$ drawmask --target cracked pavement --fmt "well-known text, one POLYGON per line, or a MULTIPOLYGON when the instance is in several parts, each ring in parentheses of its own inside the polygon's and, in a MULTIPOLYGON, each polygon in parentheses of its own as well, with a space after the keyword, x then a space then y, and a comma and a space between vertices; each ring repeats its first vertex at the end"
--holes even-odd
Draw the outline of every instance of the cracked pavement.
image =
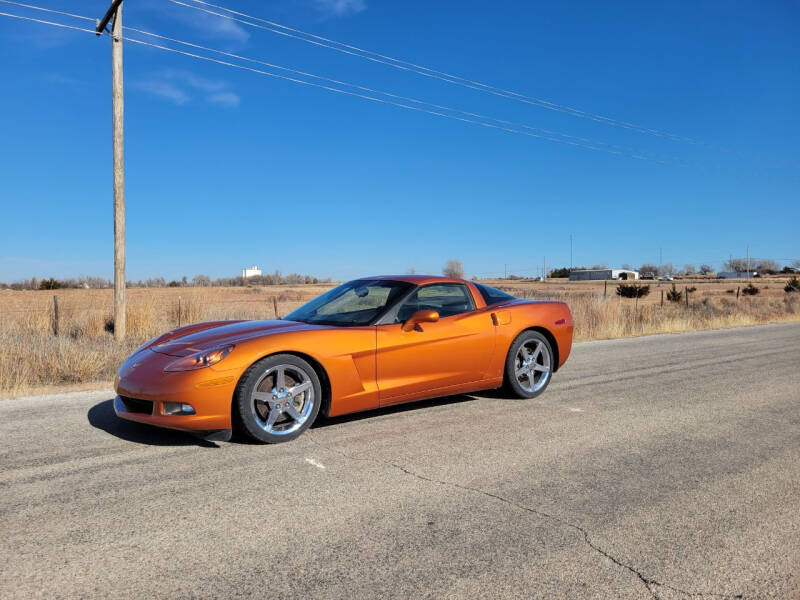
POLYGON ((296 441, 272 447, 243 443, 204 444, 188 436, 116 420, 108 392, 80 392, 0 401, 0 597, 325 598, 800 598, 800 323, 579 344, 545 394, 532 401, 509 400, 496 392, 436 400, 322 422, 296 441))

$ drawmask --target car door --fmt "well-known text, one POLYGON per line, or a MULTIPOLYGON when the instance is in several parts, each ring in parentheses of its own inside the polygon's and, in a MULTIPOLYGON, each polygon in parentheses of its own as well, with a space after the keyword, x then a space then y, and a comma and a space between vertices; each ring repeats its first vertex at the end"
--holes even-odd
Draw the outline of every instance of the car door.
POLYGON ((380 402, 382 406, 421 397, 434 390, 485 379, 495 343, 495 330, 490 313, 476 310, 475 300, 467 285, 456 283, 435 283, 419 287, 404 302, 392 323, 377 326, 377 376, 380 402), (402 325, 416 310, 436 310, 441 318, 436 322, 424 323, 411 331, 403 331, 402 325))

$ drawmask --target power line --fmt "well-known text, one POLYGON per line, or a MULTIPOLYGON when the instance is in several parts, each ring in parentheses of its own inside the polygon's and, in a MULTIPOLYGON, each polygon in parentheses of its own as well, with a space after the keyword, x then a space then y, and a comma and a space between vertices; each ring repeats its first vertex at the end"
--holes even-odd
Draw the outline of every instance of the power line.
MULTIPOLYGON (((511 127, 537 131, 547 135, 562 137, 583 142, 593 149, 619 155, 627 155, 634 152, 634 158, 653 160, 665 164, 669 162, 686 164, 685 162, 673 157, 661 157, 645 151, 573 135, 498 118, 425 101, 410 97, 318 75, 308 72, 208 47, 148 31, 125 26, 125 30, 198 49, 253 63, 342 86, 348 87, 370 93, 383 95, 394 99, 430 107, 434 109, 448 111, 475 118, 492 121, 511 127), (613 152, 597 146, 606 146, 617 151, 613 152)), ((561 140, 553 140, 565 143, 571 143, 561 140)))
POLYGON ((94 21, 92 18, 62 11, 47 8, 28 4, 11 0, 0 0, 1 2, 29 9, 52 13, 83 20, 94 21))
POLYGON ((87 32, 96 35, 95 29, 88 29, 60 23, 19 15, 2 12, 0 12, 0 16, 3 16, 23 20, 30 21, 42 24, 54 26, 78 31, 87 32))
POLYGON ((523 94, 407 61, 318 35, 202 0, 186 0, 192 4, 177 0, 166 0, 171 3, 280 35, 398 69, 463 87, 547 109, 645 134, 687 143, 711 150, 732 154, 743 158, 752 157, 775 162, 788 166, 795 167, 798 163, 794 161, 776 158, 753 152, 746 153, 719 145, 711 144, 697 139, 643 126, 539 98, 523 94), (224 11, 231 14, 219 13, 201 6, 224 11), (243 17, 249 21, 236 17, 243 17))
MULTIPOLYGON (((193 58, 252 72, 267 76, 371 101, 490 128, 562 144, 633 158, 639 160, 651 160, 663 164, 669 164, 667 161, 649 158, 642 154, 629 154, 609 148, 604 148, 566 139, 561 139, 551 136, 558 135, 580 139, 575 136, 542 130, 543 134, 534 133, 530 131, 522 131, 513 127, 521 127, 533 130, 540 129, 525 125, 516 125, 511 122, 484 116, 411 98, 343 82, 280 66, 205 47, 145 31, 131 28, 126 28, 143 34, 157 37, 197 48, 230 56, 311 77, 384 95, 423 106, 425 105, 480 118, 490 119, 503 124, 497 125, 478 120, 414 106, 397 101, 387 100, 364 94, 340 89, 241 65, 164 46, 129 37, 123 38, 133 43, 183 55, 193 58)), ((96 34, 95 30, 86 29, 70 25, 8 13, 0 12, 0 16, 5 16, 75 30, 96 34)), ((25 6, 39 10, 50 10, 32 5, 25 6)), ((69 15, 77 18, 92 19, 78 15, 69 15)), ((0 0, 10 4, 10 0, 0 0)))
POLYGON ((171 3, 295 39, 361 58, 449 83, 553 110, 647 134, 695 144, 703 144, 698 140, 616 119, 519 93, 413 63, 307 32, 201 0, 188 0, 193 3, 207 6, 249 19, 249 21, 176 0, 167 0, 171 3), (251 21, 257 21, 270 25, 267 27, 251 21))
MULTIPOLYGON (((125 36, 124 39, 137 44, 202 60, 304 85, 319 88, 332 92, 360 98, 366 100, 445 118, 511 133, 592 150, 627 156, 639 160, 653 160, 662 164, 670 164, 664 161, 649 158, 645 156, 636 154, 629 154, 576 142, 521 130, 502 125, 497 125, 474 119, 458 116, 407 104, 401 102, 379 98, 361 93, 344 90, 329 86, 275 73, 176 49, 125 36)), ((412 98, 411 101, 423 104, 429 104, 412 98)))

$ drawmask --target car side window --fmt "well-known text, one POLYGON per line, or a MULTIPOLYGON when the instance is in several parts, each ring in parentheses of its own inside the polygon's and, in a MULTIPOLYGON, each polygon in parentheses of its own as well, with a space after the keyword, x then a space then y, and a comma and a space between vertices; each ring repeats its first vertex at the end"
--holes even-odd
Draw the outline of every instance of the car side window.
POLYGON ((475 310, 475 305, 471 293, 465 285, 453 283, 443 283, 441 284, 432 284, 420 287, 408 297, 398 311, 395 322, 404 322, 419 310, 436 310, 441 318, 443 318, 475 310))

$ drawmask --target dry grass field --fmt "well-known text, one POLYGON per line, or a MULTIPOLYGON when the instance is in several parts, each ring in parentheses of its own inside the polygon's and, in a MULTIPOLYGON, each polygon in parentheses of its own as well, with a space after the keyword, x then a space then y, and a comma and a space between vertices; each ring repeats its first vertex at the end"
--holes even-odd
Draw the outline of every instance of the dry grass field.
MULTIPOLYGON (((112 290, 0 291, 0 395, 17 395, 48 386, 109 382, 126 355, 145 340, 180 325, 207 320, 274 318, 276 302, 279 315, 283 315, 329 288, 332 284, 243 288, 134 288, 128 290, 128 340, 123 344, 115 343, 110 333, 112 290), (58 296, 59 310, 58 335, 54 334, 53 295, 58 296)), ((617 297, 615 293, 616 283, 609 282, 604 297, 604 282, 569 282, 560 278, 542 282, 490 280, 486 283, 506 290, 520 297, 564 300, 571 306, 576 326, 576 341, 737 326, 800 319, 800 294, 784 293, 785 278, 773 277, 754 281, 760 292, 755 296, 736 295, 737 287, 744 287, 745 282, 698 279, 675 282, 677 289, 696 288, 689 296, 689 305, 661 300, 661 291, 671 290, 671 284, 651 281, 651 294, 638 300, 617 297)))

